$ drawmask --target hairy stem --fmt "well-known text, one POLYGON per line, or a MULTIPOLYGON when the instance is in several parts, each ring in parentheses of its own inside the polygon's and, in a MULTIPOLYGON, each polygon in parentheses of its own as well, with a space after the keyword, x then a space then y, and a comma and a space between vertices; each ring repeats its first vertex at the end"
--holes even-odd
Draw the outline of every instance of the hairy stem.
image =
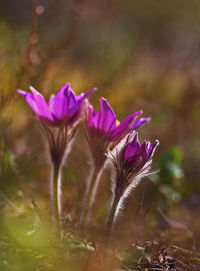
POLYGON ((52 164, 51 182, 50 185, 51 197, 52 213, 55 220, 55 221, 59 222, 59 217, 60 219, 62 209, 61 200, 62 195, 61 190, 61 174, 62 168, 60 164, 52 164))
POLYGON ((93 179, 90 191, 89 190, 89 195, 88 200, 89 198, 88 205, 88 211, 86 219, 86 224, 88 225, 90 222, 92 214, 94 203, 96 196, 99 185, 103 171, 104 171, 104 166, 101 168, 96 170, 94 175, 93 178, 93 179))
POLYGON ((88 180, 87 187, 83 204, 83 207, 80 220, 80 223, 87 224, 89 223, 91 217, 92 211, 92 209, 96 195, 98 185, 103 171, 103 168, 99 170, 99 168, 95 168, 95 166, 92 166, 90 174, 88 178, 88 180))
POLYGON ((110 237, 112 233, 114 223, 116 219, 116 215, 118 206, 119 205, 120 197, 118 197, 115 195, 113 195, 108 213, 106 224, 106 242, 108 243, 110 237))
POLYGON ((91 166, 91 168, 87 181, 87 185, 85 193, 83 200, 82 206, 81 213, 79 221, 79 224, 82 224, 83 220, 85 216, 88 203, 89 194, 91 187, 93 177, 95 173, 95 167, 93 163, 91 166))

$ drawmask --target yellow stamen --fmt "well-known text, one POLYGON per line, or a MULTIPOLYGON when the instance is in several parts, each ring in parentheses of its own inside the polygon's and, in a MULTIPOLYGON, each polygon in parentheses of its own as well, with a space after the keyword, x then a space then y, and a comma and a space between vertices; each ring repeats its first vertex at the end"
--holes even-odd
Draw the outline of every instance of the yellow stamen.
POLYGON ((118 119, 116 122, 116 126, 117 126, 121 123, 120 122, 118 119))
POLYGON ((52 105, 50 103, 49 108, 51 111, 52 109, 52 105))

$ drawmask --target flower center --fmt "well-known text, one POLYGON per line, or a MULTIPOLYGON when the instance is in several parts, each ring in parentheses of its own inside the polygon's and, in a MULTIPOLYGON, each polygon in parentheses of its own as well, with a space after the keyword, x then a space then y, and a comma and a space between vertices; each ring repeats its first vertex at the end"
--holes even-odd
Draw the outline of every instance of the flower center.
POLYGON ((116 126, 117 126, 121 123, 120 122, 118 119, 116 122, 116 126))

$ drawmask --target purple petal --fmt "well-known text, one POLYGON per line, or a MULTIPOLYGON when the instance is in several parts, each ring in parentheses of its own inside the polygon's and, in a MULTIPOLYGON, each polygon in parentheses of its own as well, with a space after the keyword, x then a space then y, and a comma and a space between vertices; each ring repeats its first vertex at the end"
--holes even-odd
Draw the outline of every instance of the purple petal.
POLYGON ((147 144, 144 140, 143 144, 141 144, 138 150, 133 157, 129 159, 129 162, 133 164, 133 165, 136 170, 140 170, 145 164, 148 160, 147 145, 147 144))
POLYGON ((86 99, 86 105, 87 109, 86 114, 85 123, 88 128, 92 128, 92 127, 96 129, 97 129, 98 117, 98 116, 94 109, 92 104, 89 102, 90 101, 86 99))
POLYGON ((17 92, 21 95, 26 98, 26 95, 29 94, 31 94, 23 90, 18 89, 17 92))
POLYGON ((60 90, 54 97, 51 102, 52 104, 52 113, 55 117, 55 118, 59 120, 63 120, 68 117, 72 115, 76 110, 76 99, 75 95, 71 89, 70 90, 69 84, 65 84, 60 90), (72 110, 73 112, 71 112, 72 110))
MULTIPOLYGON (((80 115, 82 111, 82 106, 83 100, 89 98, 89 96, 97 89, 95 88, 94 88, 90 90, 85 93, 83 93, 80 95, 76 97, 75 98, 75 94, 74 97, 76 100, 76 106, 73 106, 69 108, 69 110, 70 122, 74 122, 77 118, 79 118, 80 115)), ((71 90, 71 94, 70 93, 69 97, 74 98, 70 95, 72 95, 73 91, 70 89, 68 90, 71 90)))
POLYGON ((87 98, 88 98, 92 95, 94 91, 96 91, 97 88, 94 88, 84 93, 82 93, 78 96, 76 98, 77 103, 80 105, 81 105, 82 101, 87 98))
POLYGON ((86 99, 87 112, 86 117, 86 121, 90 122, 91 123, 92 118, 95 113, 95 111, 92 104, 89 102, 90 101, 86 99))
POLYGON ((96 129, 100 128, 98 126, 99 120, 98 122, 99 118, 99 112, 92 111, 94 112, 92 112, 91 121, 91 125, 96 129))
POLYGON ((35 103, 37 107, 38 112, 37 115, 40 115, 38 116, 43 117, 50 121, 53 121, 53 119, 48 105, 44 98, 37 90, 32 87, 30 87, 31 92, 33 93, 33 97, 35 101, 35 103))
POLYGON ((84 93, 82 93, 78 96, 77 96, 76 100, 78 104, 78 105, 82 105, 81 104, 83 100, 88 98, 92 95, 94 91, 96 91, 97 88, 94 88, 84 93))
POLYGON ((143 166, 148 160, 148 154, 147 149, 148 143, 145 141, 144 141, 140 148, 138 152, 138 160, 142 159, 141 160, 141 165, 143 166))
POLYGON ((18 90, 18 93, 24 97, 28 103, 35 113, 37 115, 40 117, 47 119, 48 121, 52 121, 53 120, 49 109, 48 105, 42 95, 36 90, 32 87, 30 87, 32 94, 24 91, 22 90, 18 90))
POLYGON ((125 160, 134 155, 138 150, 140 146, 140 144, 138 140, 138 136, 137 133, 136 133, 132 141, 126 145, 125 149, 124 150, 124 158, 125 160))
POLYGON ((94 92, 98 89, 96 88, 94 88, 82 94, 84 99, 90 97, 93 93, 94 92))
POLYGON ((117 119, 113 110, 109 103, 103 98, 100 99, 101 107, 98 113, 98 125, 100 129, 106 132, 110 129, 110 130, 117 125, 116 124, 117 119))
POLYGON ((18 93, 24 97, 26 101, 30 106, 35 113, 36 114, 38 115, 38 111, 34 98, 32 94, 22 90, 17 90, 18 93))
POLYGON ((159 142, 157 139, 154 144, 150 145, 150 146, 147 151, 148 151, 148 159, 150 159, 153 155, 154 152, 156 148, 159 144, 159 142))
POLYGON ((65 90, 65 96, 67 96, 67 103, 68 111, 71 116, 78 110, 80 106, 80 104, 77 105, 77 99, 74 93, 71 88, 68 88, 66 92, 65 90), (78 105, 79 107, 77 107, 78 105))
MULTIPOLYGON (((85 93, 83 93, 76 98, 76 107, 72 108, 69 113, 72 117, 70 119, 70 123, 76 121, 74 120, 78 119, 82 112, 82 106, 83 100, 87 99, 96 89, 97 88, 94 88, 90 90, 85 93)), ((89 101, 88 102, 89 104, 89 101)))
POLYGON ((133 124, 133 130, 135 130, 143 124, 150 121, 151 120, 150 116, 149 118, 140 118, 136 119, 134 123, 133 124))
POLYGON ((76 106, 75 106, 69 110, 70 123, 72 123, 77 120, 80 116, 82 112, 82 107, 83 97, 79 98, 79 96, 76 100, 76 106))
POLYGON ((142 113, 142 111, 138 111, 126 117, 116 128, 112 133, 111 131, 111 137, 115 140, 119 140, 124 136, 130 131, 132 130, 132 126, 134 121, 136 117, 142 113))

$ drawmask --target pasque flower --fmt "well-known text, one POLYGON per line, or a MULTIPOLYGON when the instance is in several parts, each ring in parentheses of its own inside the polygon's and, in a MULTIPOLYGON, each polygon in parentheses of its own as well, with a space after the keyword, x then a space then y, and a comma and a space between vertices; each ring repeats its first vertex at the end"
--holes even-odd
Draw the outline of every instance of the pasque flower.
POLYGON ((111 163, 112 175, 113 179, 112 182, 112 190, 113 196, 107 220, 107 232, 110 234, 112 227, 116 220, 123 205, 124 200, 138 184, 142 178, 155 172, 151 171, 152 160, 153 154, 159 143, 157 139, 154 144, 144 141, 141 145, 139 142, 137 132, 127 136, 127 138, 122 142, 112 151, 108 151, 107 155, 111 163))
POLYGON ((31 93, 22 90, 18 90, 18 93, 22 95, 33 110, 38 118, 50 125, 53 126, 71 125, 77 120, 79 116, 81 111, 81 107, 84 99, 90 96, 94 89, 92 89, 87 92, 80 95, 76 97, 73 91, 70 87, 70 83, 66 83, 60 90, 56 95, 52 95, 49 101, 47 103, 45 100, 41 93, 40 93, 32 87, 30 87, 31 93))
POLYGON ((87 92, 80 95, 76 97, 74 93, 70 87, 69 83, 61 87, 59 91, 56 95, 52 95, 48 103, 44 98, 41 93, 40 93, 32 87, 30 87, 31 93, 22 90, 18 90, 18 93, 24 97, 26 101, 35 113, 38 121, 48 143, 52 167, 51 192, 52 198, 53 212, 56 219, 58 219, 61 213, 61 171, 63 163, 68 153, 79 124, 83 107, 83 101, 91 95, 94 90, 93 88, 87 92))
POLYGON ((100 109, 97 113, 89 102, 86 108, 85 127, 85 132, 91 156, 92 168, 92 172, 89 177, 88 182, 86 193, 83 205, 82 216, 85 208, 89 208, 88 212, 89 214, 88 221, 90 217, 91 210, 99 183, 101 175, 103 171, 105 162, 107 157, 105 155, 108 149, 112 150, 131 130, 135 130, 144 123, 150 121, 150 118, 137 118, 143 111, 138 111, 128 116, 120 123, 117 118, 112 108, 104 98, 100 98, 100 109), (90 207, 83 207, 88 205, 90 207))
POLYGON ((40 93, 32 87, 30 87, 31 93, 22 90, 18 90, 18 93, 22 95, 35 113, 43 132, 48 140, 49 145, 50 149, 50 156, 53 163, 60 164, 64 157, 72 139, 76 131, 80 118, 83 106, 82 107, 84 99, 89 97, 95 89, 92 89, 87 92, 80 95, 76 97, 73 91, 70 87, 69 82, 62 87, 56 95, 52 95, 48 103, 44 98, 41 93, 40 93))
POLYGON ((103 98, 101 98, 100 101, 101 106, 99 111, 96 113, 93 107, 88 101, 88 105, 86 115, 85 123, 86 137, 88 141, 92 156, 92 159, 96 167, 101 167, 106 159, 106 154, 107 149, 113 149, 121 140, 124 136, 128 134, 131 130, 135 130, 144 123, 150 121, 150 118, 138 118, 138 116, 142 114, 141 110, 134 113, 128 116, 120 123, 117 118, 112 108, 107 101, 103 98))

